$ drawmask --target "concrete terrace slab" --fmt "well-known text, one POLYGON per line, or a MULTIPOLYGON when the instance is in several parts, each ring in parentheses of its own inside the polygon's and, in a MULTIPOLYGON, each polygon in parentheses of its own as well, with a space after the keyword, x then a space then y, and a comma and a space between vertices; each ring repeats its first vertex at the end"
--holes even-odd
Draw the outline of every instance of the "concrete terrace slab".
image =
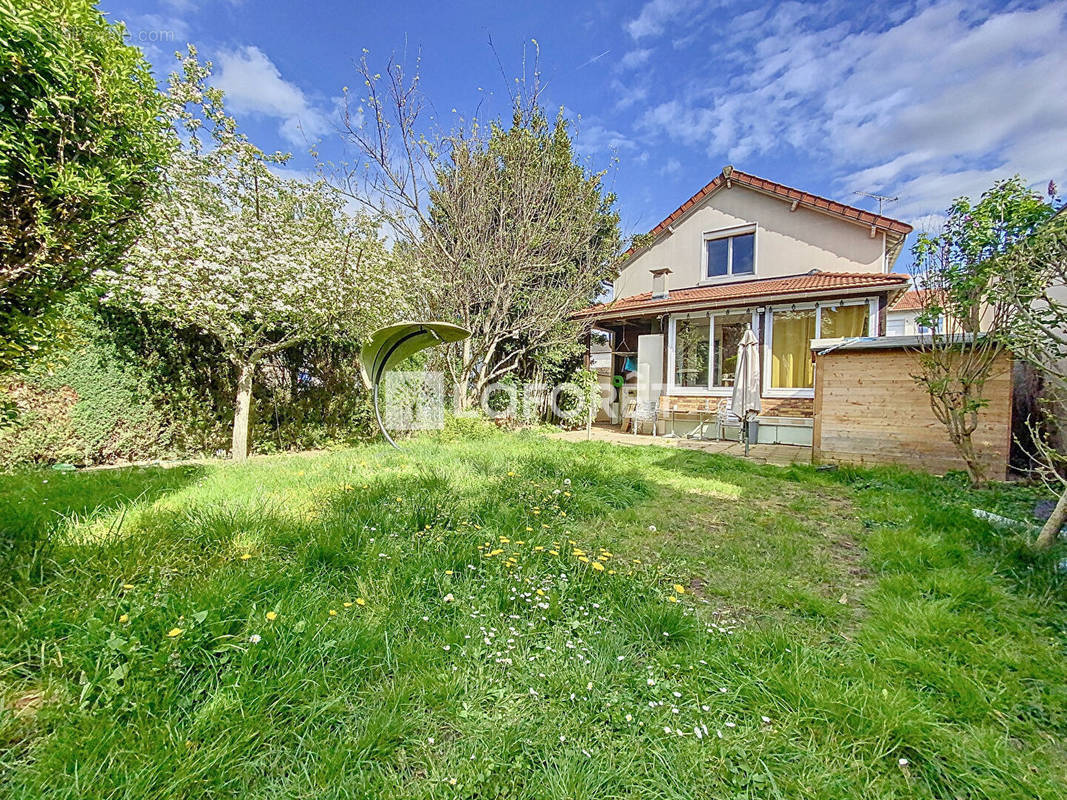
MULTIPOLYGON (((678 447, 745 458, 744 446, 740 442, 721 440, 704 440, 645 435, 620 432, 615 427, 593 426, 591 433, 591 440, 623 445, 655 445, 667 447, 678 447)), ((754 444, 749 447, 748 459, 756 462, 784 466, 792 464, 810 464, 812 460, 812 447, 774 444, 754 444)), ((585 429, 553 433, 552 437, 570 441, 585 441, 589 438, 585 429)))

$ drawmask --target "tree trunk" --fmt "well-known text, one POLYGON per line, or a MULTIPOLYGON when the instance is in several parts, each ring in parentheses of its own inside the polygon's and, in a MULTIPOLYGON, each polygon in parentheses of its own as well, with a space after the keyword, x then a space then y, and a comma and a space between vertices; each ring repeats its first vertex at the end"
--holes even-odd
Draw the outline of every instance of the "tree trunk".
POLYGON ((255 369, 255 363, 240 365, 235 408, 232 441, 232 457, 235 462, 242 462, 247 459, 248 451, 248 441, 250 414, 252 399, 252 388, 255 369))
POLYGON ((1036 549, 1048 549, 1055 543, 1059 532, 1067 519, 1067 488, 1061 494, 1055 507, 1042 529, 1034 544, 1036 549))

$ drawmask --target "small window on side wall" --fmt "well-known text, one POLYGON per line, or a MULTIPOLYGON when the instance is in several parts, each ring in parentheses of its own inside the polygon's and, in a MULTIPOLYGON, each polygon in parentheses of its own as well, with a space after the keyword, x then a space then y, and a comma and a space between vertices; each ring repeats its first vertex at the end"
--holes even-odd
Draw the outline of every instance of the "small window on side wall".
POLYGON ((706 278, 715 278, 750 274, 754 274, 755 242, 755 232, 747 232, 734 235, 712 237, 705 240, 706 258, 706 278))

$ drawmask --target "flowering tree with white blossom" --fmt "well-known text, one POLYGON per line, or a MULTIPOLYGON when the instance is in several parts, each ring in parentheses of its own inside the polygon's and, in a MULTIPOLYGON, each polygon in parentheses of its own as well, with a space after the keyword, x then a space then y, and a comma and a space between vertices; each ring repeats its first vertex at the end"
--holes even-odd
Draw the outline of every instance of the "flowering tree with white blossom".
POLYGON ((323 183, 281 178, 271 168, 288 160, 284 153, 265 154, 237 130, 235 121, 224 111, 222 91, 208 86, 211 63, 201 64, 193 47, 179 57, 182 71, 171 75, 168 98, 175 133, 183 143, 165 175, 166 192, 147 212, 142 232, 120 268, 98 274, 108 288, 105 301, 145 309, 179 327, 193 327, 216 339, 237 374, 232 450, 235 461, 247 457, 249 418, 257 365, 279 351, 314 338, 359 340, 375 327, 402 314, 403 298, 396 274, 388 269, 388 255, 375 226, 365 217, 346 214, 343 198, 323 183))

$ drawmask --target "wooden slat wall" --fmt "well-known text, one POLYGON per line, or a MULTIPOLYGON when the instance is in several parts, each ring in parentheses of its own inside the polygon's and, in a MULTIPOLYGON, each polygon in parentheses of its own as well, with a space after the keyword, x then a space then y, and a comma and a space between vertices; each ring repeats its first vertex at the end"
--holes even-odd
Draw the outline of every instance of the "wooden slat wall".
MULTIPOLYGON (((867 464, 899 464, 940 474, 952 470, 965 469, 943 425, 934 418, 926 391, 910 376, 917 371, 916 356, 912 351, 894 350, 837 350, 817 357, 813 454, 815 461, 867 464)), ((1011 359, 1006 355, 997 365, 984 391, 989 403, 980 413, 978 427, 974 434, 975 446, 991 477, 1001 479, 1007 476, 1011 429, 1011 359)))

